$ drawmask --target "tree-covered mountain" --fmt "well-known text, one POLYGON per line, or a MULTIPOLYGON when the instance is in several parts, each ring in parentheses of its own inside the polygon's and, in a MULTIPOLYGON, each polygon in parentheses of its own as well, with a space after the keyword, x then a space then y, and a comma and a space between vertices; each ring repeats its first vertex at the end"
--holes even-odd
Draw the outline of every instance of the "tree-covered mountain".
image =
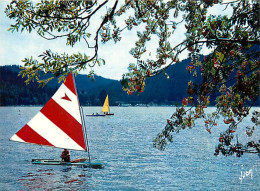
MULTIPOLYGON (((186 66, 190 65, 190 60, 187 59, 168 68, 166 71, 170 78, 168 78, 163 74, 158 75, 147 79, 146 82, 145 91, 138 95, 127 95, 127 93, 122 90, 122 86, 120 81, 108 79, 98 76, 96 76, 94 81, 87 77, 87 75, 80 74, 75 78, 78 91, 79 98, 82 105, 102 105, 106 95, 109 94, 110 100, 110 105, 130 104, 134 105, 139 104, 147 104, 170 105, 174 104, 176 102, 180 103, 182 99, 186 94, 187 81, 194 80, 191 75, 186 71, 186 66)), ((60 85, 57 79, 53 80, 43 87, 37 87, 40 85, 35 82, 28 85, 25 84, 25 80, 18 75, 20 68, 16 65, 11 66, 0 66, 0 101, 1 106, 14 105, 42 105, 47 102, 60 85)))

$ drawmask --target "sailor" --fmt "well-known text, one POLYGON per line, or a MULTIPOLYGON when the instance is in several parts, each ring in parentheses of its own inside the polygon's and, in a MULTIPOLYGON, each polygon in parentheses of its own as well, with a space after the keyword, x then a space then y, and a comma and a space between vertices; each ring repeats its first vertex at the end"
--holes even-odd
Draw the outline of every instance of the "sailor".
POLYGON ((64 149, 60 157, 62 158, 62 161, 66 162, 70 162, 70 151, 68 149, 64 149))

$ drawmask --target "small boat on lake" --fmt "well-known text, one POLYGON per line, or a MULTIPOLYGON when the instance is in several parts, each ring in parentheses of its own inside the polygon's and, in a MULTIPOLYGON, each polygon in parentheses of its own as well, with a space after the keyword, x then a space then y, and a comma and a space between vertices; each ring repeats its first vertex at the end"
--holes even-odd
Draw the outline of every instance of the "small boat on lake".
POLYGON ((106 115, 114 115, 114 113, 110 113, 109 102, 109 100, 108 95, 107 95, 105 100, 103 106, 102 112, 106 115))
POLYGON ((100 116, 107 116, 114 115, 114 113, 110 113, 109 102, 109 100, 108 95, 107 95, 103 105, 102 112, 104 113, 98 114, 100 113, 96 113, 85 115, 87 116, 91 116, 95 117, 100 116))
POLYGON ((54 147, 59 148, 63 148, 84 151, 88 153, 88 157, 76 159, 69 162, 65 162, 61 160, 49 159, 32 159, 32 164, 51 165, 72 165, 88 167, 95 168, 103 168, 104 164, 100 162, 92 162, 90 156, 85 121, 83 116, 83 110, 80 106, 77 92, 74 78, 72 74, 69 74, 64 82, 57 91, 52 97, 43 107, 26 125, 10 138, 11 141, 15 141, 34 144, 54 147))
POLYGON ((94 113, 92 114, 88 114, 85 116, 89 116, 96 117, 103 116, 103 117, 107 115, 104 114, 94 113))

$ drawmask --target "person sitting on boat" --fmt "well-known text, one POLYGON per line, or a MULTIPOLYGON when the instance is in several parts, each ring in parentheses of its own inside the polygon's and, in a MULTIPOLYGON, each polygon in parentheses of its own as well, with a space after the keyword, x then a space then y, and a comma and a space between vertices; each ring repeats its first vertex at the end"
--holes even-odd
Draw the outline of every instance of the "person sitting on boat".
POLYGON ((64 149, 60 157, 62 158, 62 161, 66 162, 70 162, 70 151, 68 149, 64 149))

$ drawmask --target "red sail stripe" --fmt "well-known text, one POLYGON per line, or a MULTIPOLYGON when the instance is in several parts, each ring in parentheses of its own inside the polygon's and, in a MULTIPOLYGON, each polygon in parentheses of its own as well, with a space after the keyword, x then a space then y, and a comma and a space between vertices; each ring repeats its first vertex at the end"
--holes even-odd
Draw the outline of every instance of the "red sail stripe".
POLYGON ((71 101, 71 100, 66 94, 66 92, 63 98, 62 96, 61 99, 68 100, 66 101, 71 101))
POLYGON ((69 90, 70 88, 70 92, 71 91, 76 95, 77 95, 76 90, 74 83, 74 79, 71 73, 70 72, 66 79, 64 83, 69 90))
POLYGON ((36 132, 27 124, 23 127, 23 128, 16 133, 16 135, 24 141, 26 142, 38 144, 43 145, 52 146, 54 146, 50 143, 44 138, 36 132))
POLYGON ((42 115, 43 114, 58 127, 72 139, 79 145, 86 150, 86 148, 83 135, 83 129, 81 124, 65 110, 58 104, 52 99, 51 98, 41 110, 42 115))

